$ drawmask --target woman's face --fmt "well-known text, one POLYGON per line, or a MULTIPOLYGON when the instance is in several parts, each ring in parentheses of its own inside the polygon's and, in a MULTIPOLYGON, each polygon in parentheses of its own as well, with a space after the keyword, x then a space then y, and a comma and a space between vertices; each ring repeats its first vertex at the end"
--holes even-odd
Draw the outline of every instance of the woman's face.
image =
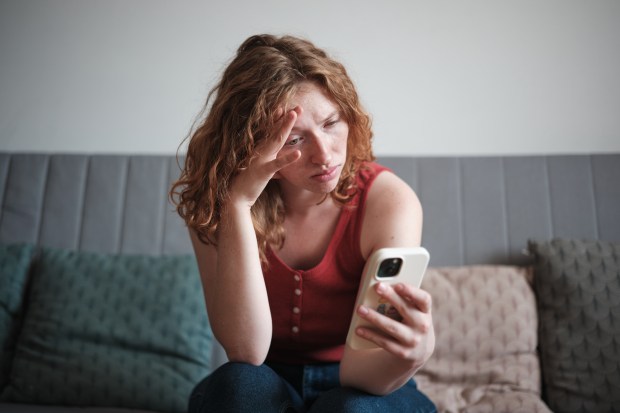
POLYGON ((348 125, 341 115, 338 107, 322 88, 311 82, 304 82, 290 102, 291 108, 300 107, 302 111, 298 115, 293 128, 284 146, 281 151, 291 151, 298 150, 302 153, 299 160, 281 170, 278 176, 281 180, 281 185, 287 187, 291 186, 315 193, 325 194, 331 192, 336 186, 346 159, 347 142, 349 130, 348 125))

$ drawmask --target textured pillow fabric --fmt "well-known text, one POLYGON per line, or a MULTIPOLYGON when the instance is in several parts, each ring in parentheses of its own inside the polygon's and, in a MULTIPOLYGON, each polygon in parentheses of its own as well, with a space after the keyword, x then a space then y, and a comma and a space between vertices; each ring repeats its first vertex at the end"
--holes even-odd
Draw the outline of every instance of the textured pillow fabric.
POLYGON ((537 294, 540 324, 541 359, 543 378, 543 393, 551 408, 558 413, 569 412, 620 412, 620 244, 596 241, 556 239, 547 242, 530 241, 529 250, 536 258, 534 286, 537 294))
POLYGON ((6 385, 13 355, 13 348, 18 330, 18 317, 22 310, 23 297, 34 247, 27 244, 16 244, 12 245, 0 245, 0 391, 6 385))
POLYGON ((433 356, 416 375, 417 384, 436 404, 439 412, 550 412, 540 398, 540 368, 537 353, 537 319, 535 298, 528 280, 529 273, 527 269, 508 266, 480 266, 429 268, 421 286, 433 296, 433 315, 436 338, 436 347, 433 356))
POLYGON ((49 249, 44 249, 34 268, 23 326, 16 348, 9 384, 3 394, 3 400, 37 404, 123 407, 170 412, 185 412, 191 389, 208 373, 212 342, 197 267, 193 256, 152 256, 110 255, 49 249))

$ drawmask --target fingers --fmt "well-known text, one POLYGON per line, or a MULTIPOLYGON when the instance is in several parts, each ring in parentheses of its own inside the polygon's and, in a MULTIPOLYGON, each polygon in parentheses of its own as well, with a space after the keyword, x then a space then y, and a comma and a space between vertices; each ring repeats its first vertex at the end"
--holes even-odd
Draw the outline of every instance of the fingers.
POLYGON ((284 146, 293 128, 298 116, 303 111, 299 106, 283 114, 283 109, 279 107, 276 113, 276 118, 279 118, 269 139, 265 140, 264 144, 267 149, 265 155, 269 154, 274 155, 278 153, 284 146))
POLYGON ((391 336, 386 334, 379 330, 375 330, 367 328, 360 328, 355 331, 359 336, 374 343, 381 348, 401 359, 414 361, 416 358, 414 354, 416 348, 420 343, 420 339, 413 335, 411 335, 409 340, 396 340, 391 336))
POLYGON ((268 164, 269 174, 272 175, 282 169, 298 160, 301 156, 301 152, 298 150, 294 150, 296 151, 279 156, 274 160, 268 164))
POLYGON ((418 346, 433 334, 432 318, 430 314, 432 305, 430 294, 422 290, 409 285, 401 284, 394 286, 381 283, 376 286, 376 292, 396 309, 402 317, 402 322, 397 321, 374 310, 361 306, 358 310, 359 315, 374 327, 368 328, 361 328, 357 330, 358 335, 375 343, 386 350, 402 358, 408 358, 415 353, 418 346))
POLYGON ((432 305, 432 300, 429 293, 421 289, 405 284, 397 284, 394 287, 380 283, 377 287, 377 292, 390 302, 396 309, 403 318, 403 322, 423 334, 428 333, 432 328, 432 319, 430 316, 432 305))
POLYGON ((388 342, 392 342, 396 341, 400 344, 406 344, 413 345, 412 340, 413 335, 411 327, 408 326, 401 322, 397 321, 364 306, 361 306, 357 309, 360 316, 370 323, 374 327, 362 327, 357 330, 359 335, 374 342, 380 346, 385 348, 388 342))
MULTIPOLYGON (((298 116, 302 111, 301 107, 298 106, 284 114, 279 121, 275 131, 277 138, 275 139, 270 139, 265 142, 269 147, 268 151, 276 158, 266 164, 267 173, 271 175, 275 174, 282 169, 298 160, 301 156, 301 152, 297 150, 283 154, 281 151, 285 144, 293 128, 298 116)), ((283 112, 283 109, 279 108, 275 116, 283 112)))
POLYGON ((416 288, 410 285, 404 284, 396 284, 393 289, 395 293, 407 302, 413 305, 420 311, 424 313, 430 313, 432 308, 432 299, 431 295, 427 292, 419 288, 416 288))
POLYGON ((238 170, 231 189, 231 198, 249 205, 253 205, 263 191, 270 180, 277 176, 280 170, 297 161, 301 156, 301 152, 297 150, 281 151, 289 136, 298 116, 302 109, 298 107, 285 113, 283 109, 278 109, 275 114, 281 118, 276 121, 276 126, 273 133, 261 142, 255 149, 255 154, 251 157, 247 166, 238 170))
POLYGON ((298 112, 294 109, 287 112, 282 120, 282 122, 278 131, 278 138, 279 136, 278 143, 280 144, 279 148, 281 148, 285 143, 294 125, 297 118, 298 112))

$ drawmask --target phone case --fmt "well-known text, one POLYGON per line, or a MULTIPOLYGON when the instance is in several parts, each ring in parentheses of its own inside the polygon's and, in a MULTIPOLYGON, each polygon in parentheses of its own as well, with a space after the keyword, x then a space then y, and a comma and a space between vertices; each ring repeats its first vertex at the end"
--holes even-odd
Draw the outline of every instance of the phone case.
POLYGON ((347 344, 354 349, 368 349, 378 347, 375 343, 360 337, 355 333, 356 327, 370 325, 358 315, 356 310, 362 304, 398 321, 403 320, 397 310, 388 302, 378 296, 373 287, 378 282, 389 284, 403 283, 419 287, 421 283, 430 258, 428 251, 422 247, 413 248, 385 248, 377 250, 371 255, 366 263, 359 289, 347 338, 347 344), (401 263, 398 273, 392 276, 385 276, 394 272, 397 262, 401 263))

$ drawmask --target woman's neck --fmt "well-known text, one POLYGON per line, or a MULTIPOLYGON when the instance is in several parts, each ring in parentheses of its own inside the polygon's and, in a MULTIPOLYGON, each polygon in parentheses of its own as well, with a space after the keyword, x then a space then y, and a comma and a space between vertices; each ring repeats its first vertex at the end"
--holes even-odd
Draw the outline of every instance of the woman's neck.
POLYGON ((285 186, 281 186, 281 192, 287 216, 304 216, 336 207, 329 193, 325 194, 315 193, 308 191, 295 188, 286 188, 285 186))
POLYGON ((306 270, 315 267, 322 259, 329 245, 337 224, 341 211, 339 205, 327 194, 320 194, 320 199, 316 193, 314 197, 294 198, 291 206, 284 198, 286 214, 284 224, 286 239, 283 246, 278 252, 280 259, 292 268, 306 270))

